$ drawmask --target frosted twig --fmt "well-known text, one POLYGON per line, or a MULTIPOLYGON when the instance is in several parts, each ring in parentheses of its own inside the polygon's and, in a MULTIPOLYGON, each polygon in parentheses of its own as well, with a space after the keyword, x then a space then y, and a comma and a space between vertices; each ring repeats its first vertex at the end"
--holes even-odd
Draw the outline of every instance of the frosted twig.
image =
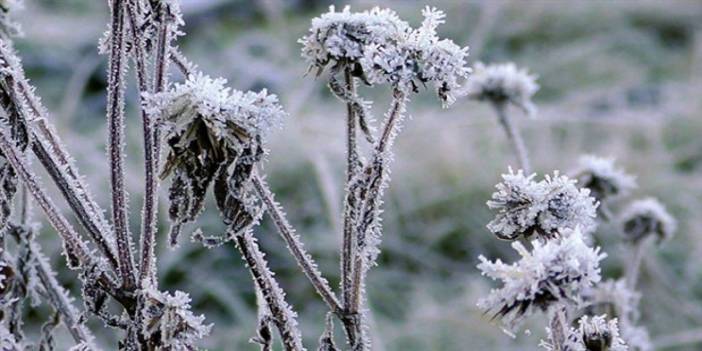
POLYGON ((139 9, 137 0, 131 0, 128 4, 128 17, 130 22, 134 59, 136 66, 136 72, 140 103, 140 110, 142 119, 144 147, 144 173, 145 181, 140 243, 141 249, 138 284, 141 285, 145 279, 154 280, 156 265, 156 258, 154 253, 158 203, 158 184, 156 176, 158 165, 158 156, 155 151, 158 142, 157 127, 144 108, 144 95, 149 91, 148 86, 145 56, 144 40, 140 34, 137 19, 139 9))
POLYGON ((131 243, 128 225, 127 210, 127 195, 124 186, 124 85, 124 77, 126 72, 125 25, 125 9, 129 6, 122 0, 111 0, 111 24, 110 51, 108 59, 107 119, 108 123, 108 151, 110 162, 110 182, 112 189, 112 211, 116 240, 119 264, 119 271, 123 286, 129 291, 135 287, 135 275, 131 243))
POLYGON ((562 305, 555 306, 549 321, 550 336, 550 340, 552 351, 567 351, 565 347, 566 340, 569 328, 569 324, 566 307, 562 305))
POLYGON ((510 117, 507 112, 507 102, 493 102, 493 106, 495 110, 500 124, 505 131, 522 170, 527 174, 530 174, 531 170, 527 149, 526 148, 523 139, 519 130, 510 117))
POLYGON ((282 289, 278 285, 267 265, 264 257, 250 231, 240 234, 234 235, 236 245, 245 260, 254 280, 257 285, 269 308, 274 323, 279 331, 285 350, 292 351, 299 351, 304 350, 301 339, 301 335, 295 319, 295 314, 285 300, 285 295, 282 289))
POLYGON ((310 281, 317 292, 332 311, 338 315, 342 313, 342 308, 328 282, 322 275, 312 257, 306 252, 302 243, 298 235, 288 221, 283 211, 275 200, 273 195, 264 179, 255 172, 251 180, 258 195, 266 206, 266 211, 273 221, 280 235, 286 243, 289 250, 310 281))

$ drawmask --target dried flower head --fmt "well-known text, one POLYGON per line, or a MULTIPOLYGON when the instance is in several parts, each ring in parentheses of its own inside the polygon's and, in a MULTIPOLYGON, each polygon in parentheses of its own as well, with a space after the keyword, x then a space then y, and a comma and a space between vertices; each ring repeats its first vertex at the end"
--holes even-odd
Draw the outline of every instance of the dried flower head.
POLYGON ((544 242, 537 240, 532 241, 533 249, 531 253, 519 242, 513 242, 512 247, 522 256, 518 262, 508 265, 499 260, 492 262, 481 256, 479 258, 481 262, 478 266, 483 274, 495 280, 501 280, 503 284, 502 288, 492 290, 489 296, 479 301, 477 305, 487 313, 494 313, 494 318, 502 318, 507 326, 513 328, 525 317, 539 310, 544 311, 555 303, 580 303, 582 290, 599 282, 600 278, 599 262, 607 255, 601 253, 599 248, 591 248, 586 245, 579 229, 565 231, 559 238, 544 242))
POLYGON ((450 40, 437 38, 436 27, 444 22, 444 13, 436 9, 427 7, 422 12, 424 20, 419 28, 413 29, 405 22, 400 20, 394 12, 390 10, 377 8, 359 13, 351 13, 347 6, 342 12, 335 12, 333 6, 329 12, 313 20, 309 35, 299 40, 303 44, 302 55, 319 74, 331 62, 334 73, 346 68, 356 77, 371 85, 388 83, 404 91, 417 91, 419 84, 433 83, 443 105, 447 106, 455 101, 454 91, 459 87, 459 81, 467 76, 470 70, 465 64, 469 48, 462 48, 450 40))
POLYGON ((247 170, 251 171, 253 164, 261 159, 264 153, 262 144, 267 133, 273 126, 279 125, 285 115, 275 95, 270 95, 264 90, 258 93, 233 91, 225 87, 226 81, 199 74, 189 77, 185 83, 176 85, 169 91, 147 97, 147 108, 150 114, 159 118, 170 128, 166 137, 169 151, 161 176, 165 178, 174 173, 174 179, 170 188, 171 206, 169 213, 174 223, 174 235, 181 224, 195 219, 202 209, 205 195, 210 184, 219 174, 229 174, 229 169, 239 164, 247 165, 247 170))
POLYGON ((638 306, 641 295, 639 292, 630 289, 624 279, 615 280, 609 279, 598 284, 594 287, 586 290, 583 294, 584 299, 587 304, 586 311, 590 314, 594 314, 605 313, 610 316, 618 318, 621 322, 638 318, 638 306))
POLYGON ((195 316, 190 310, 190 297, 185 293, 178 291, 173 294, 159 291, 152 287, 146 287, 143 291, 144 306, 141 311, 141 315, 144 321, 142 328, 144 335, 150 338, 156 338, 158 341, 157 345, 169 350, 193 350, 196 342, 210 333, 212 326, 203 324, 205 316, 195 316))
POLYGON ((528 237, 534 234, 544 237, 551 237, 557 235, 560 230, 580 227, 582 231, 588 233, 595 227, 596 204, 593 198, 589 196, 589 190, 576 188, 574 180, 555 172, 553 176, 547 175, 544 180, 537 182, 533 179, 536 175, 525 176, 521 170, 516 173, 510 168, 508 173, 502 175, 503 181, 496 186, 498 191, 492 194, 492 199, 486 203, 489 208, 497 210, 497 215, 486 227, 500 239, 509 240, 514 240, 521 236, 528 237))
POLYGON ((536 82, 537 77, 531 74, 525 69, 520 69, 513 63, 495 64, 485 65, 479 61, 474 67, 473 73, 467 83, 466 88, 466 93, 468 97, 478 100, 483 101, 487 100, 498 104, 510 103, 521 109, 529 115, 533 115, 536 109, 531 100, 532 96, 538 91, 539 86, 536 82))
MULTIPOLYGON (((578 320, 578 328, 570 328, 564 344, 562 350, 573 351, 627 351, 628 347, 622 338, 620 337, 617 319, 607 320, 605 315, 590 317, 585 315, 578 320)), ((553 346, 552 342, 543 342, 539 345, 550 351, 560 350, 553 346)), ((553 337, 548 329, 549 339, 553 337)))
POLYGON ((664 205, 654 198, 645 198, 647 199, 637 200, 629 204, 621 214, 620 221, 622 228, 622 232, 627 240, 637 242, 649 236, 655 236, 659 243, 672 237, 676 230, 677 225, 676 221, 667 211, 664 205))
POLYGON ((620 326, 620 330, 621 336, 628 346, 630 351, 652 351, 654 348, 648 331, 645 327, 641 326, 636 326, 631 323, 622 323, 620 326))
POLYGON ((406 31, 399 41, 383 45, 377 44, 369 45, 361 62, 367 81, 373 84, 388 83, 404 91, 418 91, 418 84, 433 83, 437 93, 445 108, 455 101, 455 91, 460 87, 460 81, 468 76, 470 70, 466 65, 466 59, 468 55, 468 48, 459 46, 449 39, 440 39, 437 35, 436 28, 444 22, 445 13, 434 8, 426 7, 422 12, 424 20, 419 28, 406 31))
POLYGON ((352 13, 347 5, 342 12, 336 12, 335 7, 331 6, 328 12, 312 20, 311 27, 308 35, 301 38, 298 42, 303 45, 302 55, 310 65, 310 69, 317 69, 317 76, 330 64, 338 70, 343 69, 349 69, 353 75, 360 78, 364 77, 363 70, 359 61, 365 54, 366 49, 372 45, 386 46, 391 43, 399 41, 404 33, 409 30, 409 25, 400 19, 394 11, 376 7, 368 11, 352 13))
POLYGON ((590 189, 592 196, 597 200, 601 202, 608 199, 627 194, 628 192, 636 187, 636 182, 635 177, 615 167, 613 159, 607 158, 603 158, 591 155, 585 155, 579 158, 578 169, 574 173, 579 182, 582 187, 590 189))

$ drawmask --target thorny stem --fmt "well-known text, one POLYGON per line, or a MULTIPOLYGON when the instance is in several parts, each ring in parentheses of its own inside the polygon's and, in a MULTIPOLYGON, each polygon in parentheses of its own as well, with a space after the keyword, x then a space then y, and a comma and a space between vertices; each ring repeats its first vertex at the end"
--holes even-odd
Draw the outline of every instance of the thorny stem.
POLYGON ((292 351, 297 351, 304 350, 302 345, 301 336, 294 318, 294 314, 285 300, 283 291, 278 285, 268 267, 264 257, 250 231, 246 233, 234 235, 236 245, 245 260, 254 280, 257 285, 269 308, 274 323, 279 331, 283 344, 285 350, 292 351))
MULTIPOLYGON (((353 219, 356 206, 354 196, 347 190, 344 204, 343 233, 343 238, 341 256, 341 265, 342 292, 344 308, 350 311, 352 298, 352 264, 354 257, 353 219)), ((347 187, 350 186, 352 181, 355 177, 359 161, 356 139, 356 118, 353 107, 350 101, 346 103, 347 113, 347 156, 346 179, 347 187)), ((356 86, 349 69, 344 69, 344 74, 346 89, 353 98, 356 94, 356 86)))
POLYGON ((295 231, 288 221, 284 213, 276 201, 266 182, 255 172, 252 181, 255 189, 258 195, 266 206, 266 211, 271 218, 279 233, 286 243, 288 248, 303 271, 310 281, 317 292, 333 312, 338 315, 342 313, 342 308, 337 298, 326 280, 318 269, 316 264, 312 258, 305 250, 303 245, 295 231))
POLYGON ((527 150, 520 132, 507 113, 507 106, 506 102, 495 102, 493 105, 499 121, 506 133, 512 147, 518 159, 521 169, 528 175, 531 171, 530 163, 527 150))
POLYGON ((138 0, 130 0, 128 6, 128 17, 130 22, 137 82, 139 92, 140 106, 143 127, 144 155, 145 182, 141 232, 141 255, 138 285, 140 286, 147 278, 155 284, 154 271, 156 262, 154 252, 158 203, 158 183, 155 175, 158 165, 158 160, 154 151, 156 142, 155 137, 156 127, 143 106, 144 94, 148 93, 148 86, 145 57, 144 41, 139 32, 139 26, 137 22, 138 0))
POLYGON ((125 0, 111 0, 111 44, 109 57, 107 109, 109 152, 111 173, 110 182, 112 189, 112 211, 117 247, 119 266, 119 271, 123 286, 128 290, 134 289, 135 284, 134 266, 128 226, 126 191, 124 186, 124 77, 126 69, 125 56, 125 50, 124 11, 127 6, 125 0))

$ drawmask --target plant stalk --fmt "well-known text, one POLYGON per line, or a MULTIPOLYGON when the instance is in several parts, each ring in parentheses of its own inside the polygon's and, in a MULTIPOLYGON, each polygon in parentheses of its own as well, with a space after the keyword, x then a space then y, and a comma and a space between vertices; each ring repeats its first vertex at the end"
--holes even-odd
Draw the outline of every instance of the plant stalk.
POLYGON ((527 150, 524 143, 523 139, 519 130, 512 120, 507 112, 507 102, 498 102, 492 104, 496 112, 499 122, 505 131, 512 148, 518 160, 520 167, 524 172, 526 174, 530 174, 531 170, 530 163, 527 150))

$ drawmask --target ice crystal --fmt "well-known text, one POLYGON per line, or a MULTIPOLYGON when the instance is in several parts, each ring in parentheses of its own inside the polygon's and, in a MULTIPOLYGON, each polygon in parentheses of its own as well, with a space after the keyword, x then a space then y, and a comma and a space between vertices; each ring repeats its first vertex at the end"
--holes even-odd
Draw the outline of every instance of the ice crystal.
POLYGON ((509 328, 513 328, 525 317, 539 310, 544 311, 556 303, 581 303, 581 294, 584 289, 592 286, 600 281, 600 272, 599 263, 606 255, 600 252, 599 248, 591 248, 586 245, 579 229, 565 231, 559 238, 544 242, 537 240, 532 241, 533 249, 531 253, 519 242, 515 242, 511 245, 521 256, 520 260, 510 265, 504 263, 500 260, 491 262, 481 255, 478 267, 483 274, 495 280, 501 280, 503 284, 501 288, 492 290, 489 296, 480 300, 477 305, 486 312, 493 314, 493 318, 501 318, 509 328))
MULTIPOLYGON (((268 94, 265 90, 258 93, 233 91, 225 87, 226 81, 199 74, 190 76, 185 83, 177 84, 169 91, 153 95, 147 97, 147 109, 151 115, 161 119, 170 128, 166 137, 169 151, 161 176, 163 178, 175 174, 170 190, 171 206, 169 213, 176 229, 183 223, 194 220, 201 211, 207 189, 214 179, 218 177, 219 188, 228 189, 227 179, 236 171, 243 172, 244 177, 251 172, 252 165, 261 159, 264 152, 262 144, 266 135, 271 128, 280 124, 285 115, 275 95, 268 94)), ((217 194, 220 205, 227 201, 221 197, 226 194, 217 194)))
POLYGON ((549 342, 542 341, 540 345, 547 350, 552 351, 626 351, 629 349, 620 335, 617 319, 607 320, 606 315, 592 317, 584 316, 578 320, 578 324, 577 328, 571 328, 568 332, 562 350, 553 346, 551 330, 548 330, 549 342))
POLYGON ((595 225, 594 221, 596 205, 593 198, 589 196, 589 190, 576 188, 575 181, 556 172, 552 176, 547 175, 543 181, 534 181, 535 174, 526 177, 521 169, 515 173, 510 167, 509 173, 502 175, 503 181, 496 185, 497 192, 493 193, 491 200, 487 202, 488 207, 497 211, 497 215, 486 227, 500 239, 514 240, 521 236, 528 237, 534 234, 544 237, 550 237, 556 235, 562 229, 572 229, 578 226, 585 232, 591 231, 595 225))
POLYGON ((146 287, 143 291, 144 305, 141 311, 143 320, 142 331, 145 336, 158 339, 158 345, 166 349, 180 351, 192 350, 196 342, 210 333, 212 326, 203 324, 205 316, 196 316, 191 312, 190 297, 185 293, 177 291, 173 294, 159 291, 152 287, 146 287))
POLYGON ((621 214, 620 221, 625 238, 633 242, 637 242, 651 235, 656 237, 659 243, 670 238, 675 234, 677 223, 675 219, 669 214, 664 205, 654 198, 647 198, 634 201, 627 206, 621 214))
POLYGON ((353 14, 347 6, 342 12, 336 12, 332 6, 329 12, 313 20, 309 35, 303 37, 299 42, 303 44, 302 55, 319 73, 332 62, 332 69, 336 72, 346 68, 355 76, 370 84, 388 83, 399 89, 406 91, 416 91, 418 84, 432 83, 444 106, 448 106, 455 101, 454 91, 459 87, 461 79, 466 78, 470 70, 466 66, 467 48, 462 48, 450 40, 438 38, 436 31, 437 26, 444 23, 444 12, 428 7, 421 11, 425 19, 419 28, 413 29, 406 22, 402 21, 391 10, 375 8, 368 11, 353 14))
POLYGON ((628 192, 636 187, 636 182, 635 177, 615 167, 613 159, 607 158, 603 158, 591 155, 585 155, 579 158, 578 168, 574 174, 582 187, 590 189, 592 196, 597 200, 601 202, 607 199, 627 194, 628 192))
POLYGON ((473 73, 468 80, 466 87, 466 93, 468 97, 482 101, 489 101, 500 104, 505 103, 510 103, 523 110, 529 115, 535 114, 535 107, 531 100, 532 96, 538 91, 539 86, 536 82, 536 76, 531 74, 525 69, 518 68, 514 63, 492 64, 486 65, 478 61, 474 67, 473 73))

